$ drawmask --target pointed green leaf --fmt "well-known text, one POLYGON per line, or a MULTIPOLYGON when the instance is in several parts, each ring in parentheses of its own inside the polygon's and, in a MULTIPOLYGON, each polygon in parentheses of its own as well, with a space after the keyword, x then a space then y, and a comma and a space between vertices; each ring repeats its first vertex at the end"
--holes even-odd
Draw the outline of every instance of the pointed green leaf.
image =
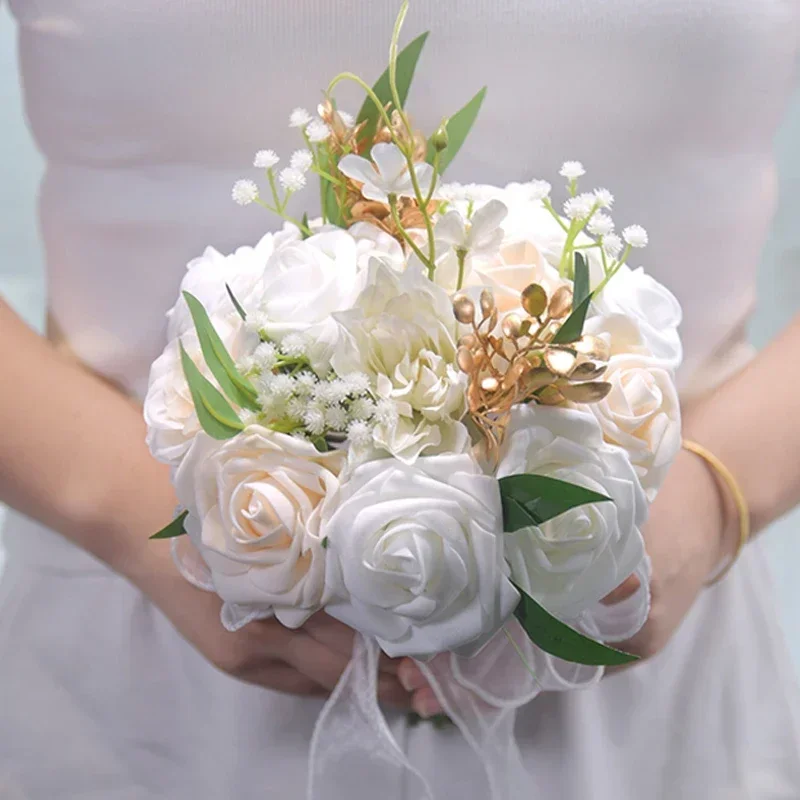
POLYGON ((180 515, 175 518, 167 525, 155 534, 149 537, 151 539, 168 539, 177 537, 185 534, 184 521, 188 514, 188 510, 184 510, 180 515))
POLYGON ((577 341, 582 336, 585 319, 591 300, 591 295, 589 295, 578 305, 574 309, 553 338, 552 342, 558 344, 566 344, 577 341))
POLYGON ((508 533, 512 533, 521 529, 538 526, 540 523, 539 519, 530 512, 519 502, 511 496, 501 492, 501 497, 503 513, 504 531, 508 533))
POLYGON ((234 362, 213 326, 204 307, 193 295, 185 291, 183 293, 193 319, 204 358, 208 367, 229 399, 241 407, 260 412, 260 407, 256 401, 257 393, 252 384, 240 374, 234 362))
MULTIPOLYGON (((396 83, 400 100, 404 108, 420 54, 428 36, 427 31, 412 41, 397 56, 396 83)), ((366 97, 357 119, 358 123, 366 122, 361 135, 362 139, 368 142, 372 142, 377 130, 380 113, 370 97, 366 97)), ((375 84, 373 88, 374 93, 384 106, 392 100, 388 67, 375 84)))
POLYGON ((545 476, 530 474, 521 474, 504 477, 499 480, 506 532, 511 532, 534 525, 540 525, 572 508, 587 504, 601 502, 611 502, 611 498, 578 485, 545 476))
POLYGON ((195 409, 203 430, 215 439, 223 440, 231 438, 239 433, 244 427, 238 417, 225 398, 202 374, 187 353, 181 342, 180 347, 182 366, 190 391, 195 409))
POLYGON ((590 293, 590 281, 589 268, 585 257, 579 252, 575 252, 574 278, 573 297, 573 304, 578 307, 590 293))
POLYGON ((309 221, 308 214, 309 213, 305 212, 301 220, 302 227, 301 230, 301 239, 306 240, 311 235, 307 232, 309 229, 309 221))
POLYGON ((532 642, 547 653, 572 663, 596 666, 618 666, 638 661, 638 657, 607 646, 589 638, 557 619, 518 586, 515 586, 523 597, 514 614, 532 642))
MULTIPOLYGON (((446 127, 448 138, 448 147, 440 153, 439 165, 439 172, 443 173, 455 157, 465 141, 479 112, 487 91, 485 86, 459 111, 446 122, 446 127)), ((430 142, 426 159, 429 163, 433 163, 435 151, 430 142)))
POLYGON ((230 286, 226 282, 226 289, 229 296, 237 312, 243 321, 246 321, 247 315, 243 308, 235 296, 230 286))

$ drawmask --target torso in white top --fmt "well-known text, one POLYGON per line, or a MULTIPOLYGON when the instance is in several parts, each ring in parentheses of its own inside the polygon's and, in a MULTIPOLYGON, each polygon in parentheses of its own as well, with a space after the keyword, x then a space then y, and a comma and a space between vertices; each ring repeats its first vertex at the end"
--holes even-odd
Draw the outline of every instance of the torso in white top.
MULTIPOLYGON (((230 201, 230 186, 262 146, 288 154, 297 143, 285 120, 294 105, 313 106, 329 77, 346 68, 373 79, 384 66, 396 0, 293 0, 10 0, 19 25, 28 117, 48 165, 40 202, 53 318, 73 349, 88 365, 141 395, 150 363, 163 346, 164 312, 172 304, 185 263, 209 243, 224 251, 256 240, 273 221, 257 208, 238 209, 230 201)), ((607 185, 618 197, 616 217, 642 223, 651 232, 646 267, 677 294, 685 309, 683 387, 690 392, 712 385, 743 363, 743 325, 754 301, 755 270, 775 200, 772 138, 784 107, 798 46, 799 0, 417 0, 406 31, 433 30, 409 104, 419 126, 429 130, 485 83, 490 93, 479 120, 450 177, 497 183, 553 175, 562 160, 579 157, 588 167, 593 185, 607 185)), ((38 526, 18 520, 8 537, 14 557, 0 621, 0 707, 0 768, 32 798, 224 798, 299 797, 308 735, 318 705, 239 686, 202 663, 153 609, 124 583, 38 526), (78 642, 84 662, 60 650, 78 642)), ((799 741, 785 656, 764 592, 761 556, 755 546, 727 582, 703 598, 663 657, 578 696, 540 698, 524 713, 520 733, 537 783, 530 796, 631 800, 635 798, 800 798, 799 741)), ((438 758, 452 797, 481 798, 466 752, 454 735, 425 729, 404 734, 415 759, 438 758)), ((384 787, 386 799, 403 798, 402 787, 384 787)), ((343 93, 342 106, 356 109, 356 97, 343 93)))

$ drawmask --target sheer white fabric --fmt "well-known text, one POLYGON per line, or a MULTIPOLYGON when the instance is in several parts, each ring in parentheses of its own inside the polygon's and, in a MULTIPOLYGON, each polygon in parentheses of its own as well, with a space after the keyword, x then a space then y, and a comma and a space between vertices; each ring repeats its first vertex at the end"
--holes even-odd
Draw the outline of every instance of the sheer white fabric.
MULTIPOLYGON (((149 364, 163 346, 164 312, 173 302, 184 264, 208 243, 224 251, 258 239, 271 222, 260 209, 233 207, 228 193, 257 148, 274 147, 286 157, 297 144, 285 122, 295 104, 313 107, 327 78, 345 68, 373 77, 383 68, 396 1, 135 0, 11 0, 18 20, 28 116, 48 164, 40 199, 53 317, 73 348, 89 365, 137 394, 144 390, 149 364)), ((535 176, 553 179, 562 159, 581 158, 595 184, 609 186, 619 197, 614 216, 649 228, 648 268, 675 292, 684 306, 686 361, 681 380, 685 393, 715 385, 747 358, 743 327, 754 299, 755 270, 776 197, 771 143, 789 89, 798 41, 799 0, 466 0, 415 4, 407 32, 434 30, 410 102, 417 122, 430 129, 486 82, 490 92, 479 122, 450 177, 498 183, 535 176)), ((14 517, 6 538, 11 552, 0 598, 0 795, 45 799, 210 798, 303 798, 311 734, 322 703, 265 692, 230 680, 209 666, 129 584, 40 525, 14 517)), ((800 737, 795 686, 773 608, 761 547, 757 542, 723 583, 705 593, 662 656, 578 693, 543 693, 522 709, 515 724, 522 762, 532 779, 525 796, 633 800, 644 797, 777 800, 800 797, 800 737)), ((403 716, 389 716, 387 724, 400 751, 441 796, 486 800, 481 768, 459 731, 406 726, 403 716)), ((418 800, 419 786, 390 771, 351 787, 350 799, 418 800)), ((342 106, 356 111, 356 98, 343 93, 342 106)))

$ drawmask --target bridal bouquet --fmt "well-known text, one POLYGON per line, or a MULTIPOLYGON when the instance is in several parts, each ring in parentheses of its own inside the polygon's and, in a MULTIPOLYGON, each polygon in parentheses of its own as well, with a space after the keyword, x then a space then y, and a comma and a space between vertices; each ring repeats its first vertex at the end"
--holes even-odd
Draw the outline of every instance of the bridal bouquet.
MULTIPOLYGON (((354 659, 321 719, 311 755, 331 765, 348 745, 331 734, 337 712, 349 727, 372 725, 371 737, 392 735, 373 725, 376 651, 418 658, 447 711, 487 763, 490 739, 505 727, 503 754, 487 767, 493 797, 508 792, 514 709, 541 689, 562 689, 596 682, 605 667, 633 660, 608 644, 634 635, 647 617, 649 568, 640 529, 680 443, 680 415, 673 374, 680 361, 680 308, 670 293, 643 271, 626 265, 633 251, 648 244, 645 230, 633 224, 616 234, 609 190, 580 191, 581 163, 565 162, 566 197, 559 211, 545 180, 499 186, 445 184, 442 178, 478 115, 485 89, 428 137, 416 129, 404 107, 425 34, 398 51, 404 7, 393 34, 389 68, 372 88, 349 72, 334 79, 315 117, 299 107, 289 117, 301 144, 283 168, 271 149, 255 154, 265 185, 242 179, 232 188, 235 202, 260 204, 286 220, 283 229, 225 257, 211 248, 189 265, 178 302, 168 314, 169 344, 153 366, 145 410, 153 456, 171 465, 181 513, 156 537, 173 537, 176 558, 186 577, 223 598, 222 623, 230 630, 269 616, 294 629, 322 610, 360 632, 354 659), (288 201, 305 188, 311 175, 319 177, 321 218, 291 218, 288 201), (356 117, 338 108, 332 90, 343 80, 357 81, 367 96, 356 117), (640 589, 615 607, 599 601, 634 573, 640 589)), ((387 743, 384 761, 400 763, 399 749, 387 743)))

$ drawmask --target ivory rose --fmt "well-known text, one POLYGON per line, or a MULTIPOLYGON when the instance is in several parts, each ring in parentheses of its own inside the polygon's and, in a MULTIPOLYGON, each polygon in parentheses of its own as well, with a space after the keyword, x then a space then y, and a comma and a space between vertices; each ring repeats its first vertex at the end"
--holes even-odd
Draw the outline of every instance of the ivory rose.
MULTIPOLYGON (((153 456, 158 460, 174 467, 178 464, 188 450, 193 438, 200 432, 200 426, 182 367, 179 342, 183 343, 187 353, 205 377, 215 382, 204 360, 196 333, 193 329, 176 339, 172 339, 151 367, 148 389, 144 403, 144 415, 147 426, 147 443, 153 456)), ((224 344, 235 360, 251 353, 258 343, 257 335, 248 332, 237 312, 211 314, 211 322, 224 344)))
POLYGON ((579 485, 610 498, 612 502, 605 501, 577 507, 546 522, 505 536, 506 550, 513 580, 552 613, 564 619, 574 619, 605 596, 635 570, 644 556, 644 545, 640 530, 647 514, 647 501, 639 480, 624 450, 604 443, 599 423, 590 411, 559 407, 518 406, 513 411, 501 452, 497 478, 523 473, 542 475, 579 485))
POLYGON ((198 434, 174 478, 178 501, 190 511, 185 523, 186 530, 209 568, 216 593, 235 609, 234 618, 246 618, 246 610, 272 611, 282 624, 295 629, 323 605, 324 595, 325 552, 319 534, 320 518, 335 498, 346 456, 337 450, 322 454, 309 442, 258 426, 251 426, 237 436, 221 444, 202 432, 198 434))
POLYGON ((333 597, 327 606, 328 613, 357 630, 375 637, 389 656, 424 656, 468 646, 477 647, 497 630, 516 606, 520 596, 507 579, 503 556, 502 511, 498 483, 482 473, 469 454, 422 457, 411 466, 389 458, 360 465, 342 487, 338 501, 323 514, 323 530, 328 539, 327 582, 333 597))

